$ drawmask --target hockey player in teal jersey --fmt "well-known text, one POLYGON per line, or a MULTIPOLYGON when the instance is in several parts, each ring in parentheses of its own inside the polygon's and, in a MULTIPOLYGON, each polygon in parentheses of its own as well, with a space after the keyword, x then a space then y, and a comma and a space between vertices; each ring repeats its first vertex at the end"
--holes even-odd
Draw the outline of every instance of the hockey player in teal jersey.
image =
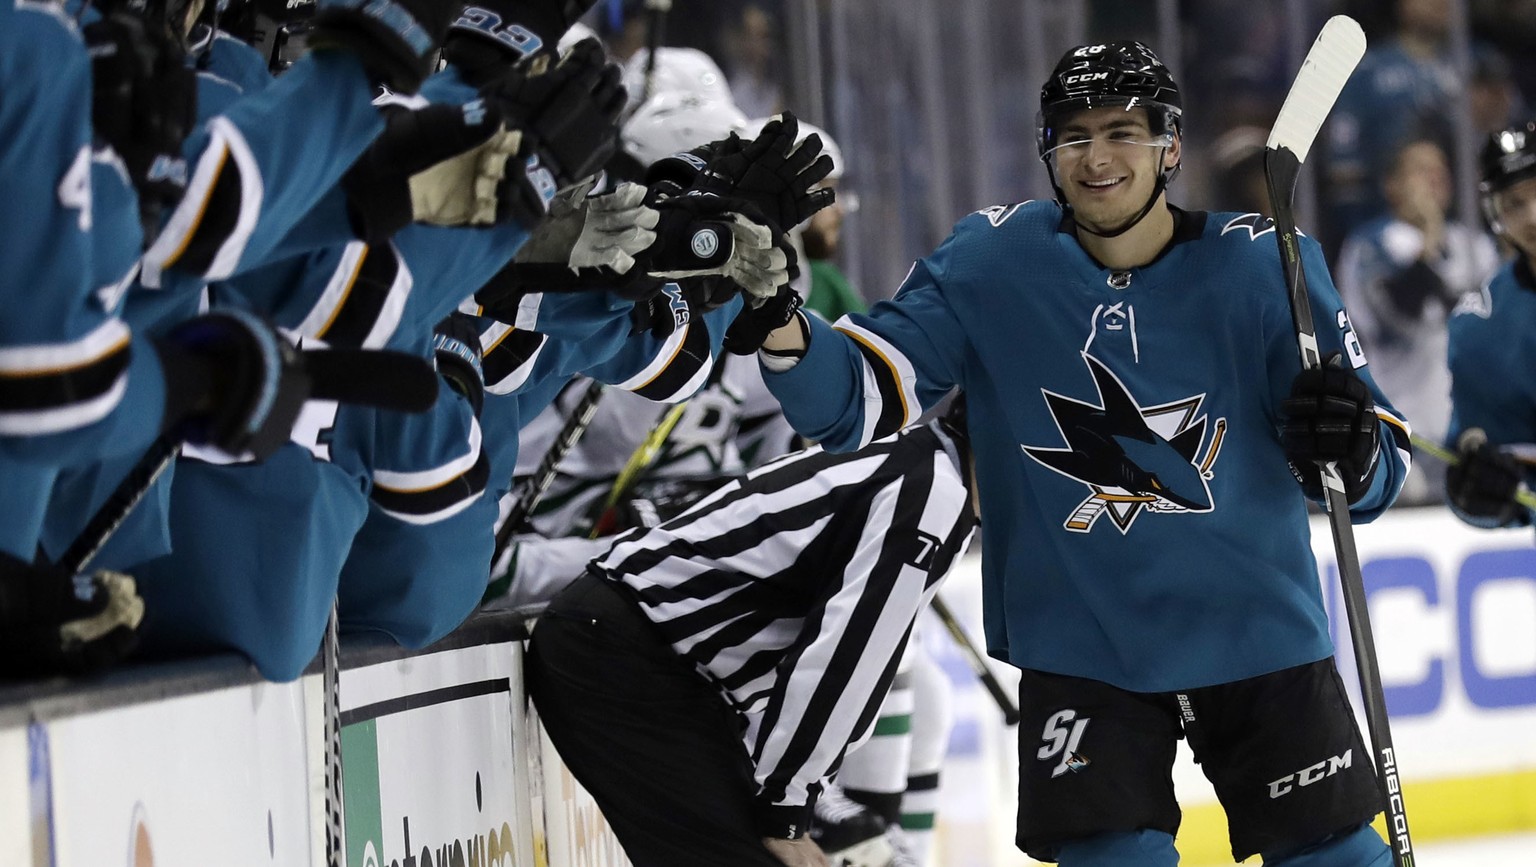
MULTIPOLYGON (((561 340, 480 319, 483 330, 471 348, 483 350, 484 394, 479 431, 483 462, 482 493, 437 520, 422 520, 421 512, 447 502, 439 491, 436 504, 425 493, 413 497, 398 489, 380 493, 376 484, 367 521, 355 540, 341 576, 338 605, 344 628, 381 631, 406 646, 421 646, 443 636, 473 610, 486 591, 498 505, 507 491, 518 454, 518 433, 523 422, 536 416, 574 373, 581 372, 669 403, 687 399, 704 383, 719 354, 726 327, 742 303, 737 299, 710 312, 694 315, 674 286, 669 289, 678 299, 680 315, 667 311, 675 330, 659 333, 644 329, 628 335, 628 318, 581 341, 561 340)), ((452 489, 465 494, 469 488, 459 485, 452 489)), ((464 377, 468 391, 476 384, 464 377)))
MULTIPOLYGON (((316 436, 307 444, 321 462, 293 447, 268 466, 223 466, 184 460, 172 499, 173 554, 139 569, 149 607, 145 641, 158 651, 233 646, 250 656, 264 674, 277 680, 295 677, 314 653, 349 545, 358 555, 341 577, 343 628, 375 628, 413 646, 434 639, 461 621, 483 593, 495 501, 480 502, 487 475, 481 432, 463 400, 445 392, 436 411, 417 417, 345 408, 326 419, 300 425, 316 436), (265 530, 294 538, 278 562, 259 545, 231 545, 228 534, 210 533, 207 526, 255 525, 233 517, 255 509, 265 530), (225 577, 214 585, 198 580, 216 568, 225 577), (279 516, 260 503, 286 502, 279 516)), ((499 269, 523 241, 520 229, 468 230, 411 225, 398 230, 393 241, 355 242, 300 263, 218 285, 263 308, 283 310, 281 320, 308 337, 408 348, 442 315, 499 269)), ((612 353, 629 326, 628 301, 599 293, 522 296, 508 315, 521 327, 568 337, 593 356, 568 358, 566 374, 612 353)), ((428 100, 457 104, 478 95, 457 63, 422 90, 428 100)), ((582 166, 581 146, 600 154, 603 136, 600 129, 554 153, 549 164, 582 166)))
POLYGON ((0 672, 74 670, 107 662, 123 653, 137 618, 131 580, 112 578, 110 604, 101 574, 76 586, 53 566, 33 565, 57 468, 143 450, 159 432, 237 449, 255 445, 258 453, 285 437, 305 387, 302 372, 271 331, 248 316, 214 316, 187 322, 151 338, 130 329, 116 314, 142 244, 140 209, 148 167, 166 163, 142 157, 180 148, 175 100, 158 98, 178 89, 158 76, 180 62, 116 69, 102 60, 107 46, 141 59, 175 47, 90 28, 91 52, 73 20, 52 2, 0 3, 0 78, 6 97, 0 104, 0 184, 7 192, 0 219, 10 241, 0 255, 0 302, 7 314, 0 318, 0 487, 7 492, 0 504, 0 672), (145 88, 157 98, 133 104, 136 136, 150 130, 155 136, 115 138, 93 110, 100 95, 122 97, 116 86, 145 88), (83 635, 68 625, 83 617, 98 622, 83 635), (103 605, 117 612, 109 625, 103 605))
POLYGON ((1065 55, 1042 90, 1038 145, 1058 198, 988 208, 964 218, 938 250, 917 262, 893 299, 830 326, 804 316, 773 332, 764 348, 765 379, 799 432, 831 449, 852 449, 895 432, 957 383, 968 396, 982 507, 992 527, 982 542, 985 619, 989 652, 1021 668, 1019 847, 1034 857, 1070 865, 1173 865, 1180 814, 1169 778, 1176 741, 1186 736, 1227 812, 1234 856, 1285 865, 1386 865, 1391 854, 1368 824, 1384 802, 1337 673, 1307 523, 1306 500, 1320 495, 1316 460, 1339 462, 1355 520, 1370 520, 1391 504, 1408 469, 1408 430, 1373 383, 1315 241, 1300 240, 1326 368, 1303 374, 1272 226, 1256 214, 1187 212, 1165 200, 1182 154, 1181 98, 1168 70, 1143 44, 1125 42, 1077 47, 1065 55), (1305 789, 1272 784, 1331 756, 1343 769, 1305 789))
MULTIPOLYGON (((271 286, 273 271, 293 276, 279 264, 252 275, 267 258, 300 249, 319 249, 323 259, 325 240, 352 236, 346 197, 337 181, 366 147, 389 146, 397 157, 404 148, 388 132, 374 142, 382 124, 371 100, 369 65, 355 60, 356 51, 324 50, 302 59, 279 81, 263 81, 251 71, 266 64, 250 47, 217 35, 204 38, 195 81, 199 129, 181 147, 193 169, 187 197, 170 216, 155 245, 165 245, 167 236, 181 233, 182 241, 159 273, 153 246, 146 256, 142 285, 127 286, 123 318, 137 331, 156 335, 198 311, 204 300, 204 287, 211 278, 250 280, 256 286, 238 306, 265 314, 279 312, 260 291, 271 286), (318 212, 332 223, 324 234, 313 232, 315 220, 306 220, 302 234, 294 228, 308 212, 318 212), (306 148, 295 148, 294 129, 306 130, 306 148), (204 199, 186 223, 188 200, 204 199), (199 163, 215 166, 201 182, 199 163)), ((131 467, 149 440, 122 437, 121 457, 70 469, 56 482, 41 542, 46 553, 57 555, 131 467)), ((166 473, 98 557, 104 566, 122 569, 168 552, 164 510, 173 473, 166 473)), ((478 258, 464 264, 492 274, 518 248, 524 233, 514 230, 476 234, 478 258)), ((432 116, 433 125, 417 124, 420 131, 437 133, 451 145, 493 133, 498 115, 487 113, 488 119, 474 125, 461 118, 432 116)), ((364 348, 383 348, 382 340, 332 343, 364 348)), ((215 304, 238 291, 226 289, 210 293, 215 304)), ((399 303, 375 312, 398 318, 399 303)), ((367 294, 353 305, 364 306, 376 298, 367 294)), ((298 280, 290 294, 302 294, 303 282, 298 280)), ((404 301, 398 290, 384 301, 404 301)), ((345 329, 356 316, 336 323, 345 329)))
POLYGON ((1454 310, 1448 326, 1453 409, 1447 444, 1458 450, 1460 462, 1447 470, 1447 496, 1454 512, 1465 521, 1479 527, 1528 526, 1536 516, 1515 498, 1522 485, 1536 486, 1536 380, 1528 373, 1536 369, 1536 121, 1493 134, 1481 151, 1481 188, 1485 217, 1516 253, 1478 293, 1466 295, 1454 310), (1511 376, 1489 375, 1493 371, 1522 372, 1511 376))

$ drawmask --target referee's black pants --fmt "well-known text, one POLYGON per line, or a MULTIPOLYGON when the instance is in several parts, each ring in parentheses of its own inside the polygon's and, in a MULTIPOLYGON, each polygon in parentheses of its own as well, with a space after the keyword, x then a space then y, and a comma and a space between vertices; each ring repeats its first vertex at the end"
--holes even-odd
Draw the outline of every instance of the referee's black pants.
POLYGON ((625 590, 589 572, 556 597, 535 628, 525 668, 527 687, 550 739, 575 777, 590 791, 635 867, 783 867, 780 861, 765 849, 755 828, 752 799, 756 789, 752 765, 741 736, 742 722, 711 684, 671 648, 625 590))

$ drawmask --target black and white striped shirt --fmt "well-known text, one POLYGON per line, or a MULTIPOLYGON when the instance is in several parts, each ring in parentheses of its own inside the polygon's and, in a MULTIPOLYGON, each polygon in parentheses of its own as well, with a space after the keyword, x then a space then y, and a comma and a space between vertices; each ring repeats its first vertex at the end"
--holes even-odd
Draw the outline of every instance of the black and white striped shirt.
POLYGON ((594 564, 597 571, 629 588, 675 650, 715 682, 747 720, 746 742, 757 769, 759 808, 794 824, 818 780, 837 768, 847 747, 869 727, 888 688, 914 620, 966 546, 976 524, 955 443, 934 424, 913 427, 851 454, 830 454, 815 448, 774 461, 727 485, 665 524, 626 536, 594 564))

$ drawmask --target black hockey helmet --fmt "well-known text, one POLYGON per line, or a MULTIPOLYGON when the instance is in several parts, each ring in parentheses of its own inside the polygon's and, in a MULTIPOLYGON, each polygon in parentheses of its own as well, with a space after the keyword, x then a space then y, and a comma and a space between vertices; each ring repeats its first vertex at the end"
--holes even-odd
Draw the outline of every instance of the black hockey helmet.
POLYGON ((269 70, 275 74, 282 73, 308 51, 307 39, 317 7, 316 0, 219 0, 222 9, 219 19, 219 28, 256 49, 267 61, 269 70))
POLYGON ((1154 134, 1179 131, 1182 105, 1180 92, 1168 69, 1148 46, 1137 40, 1079 46, 1065 53, 1042 88, 1037 126, 1037 145, 1042 158, 1056 145, 1058 126, 1077 111, 1104 106, 1122 106, 1128 108, 1145 108, 1154 134))
POLYGON ((1484 214, 1494 231, 1503 233, 1494 199, 1497 193, 1520 182, 1536 177, 1536 120, 1524 124, 1491 134, 1480 153, 1479 164, 1481 179, 1479 186, 1484 214))
POLYGON ((470 0, 452 24, 443 41, 443 57, 476 85, 500 76, 508 68, 526 60, 541 58, 546 63, 556 60, 560 40, 594 4, 597 0, 470 0))
MULTIPOLYGON (((1067 203, 1057 180, 1049 154, 1058 144, 1060 126, 1081 110, 1110 106, 1145 109, 1151 132, 1157 136, 1166 136, 1169 143, 1181 130, 1182 101, 1179 89, 1169 70, 1148 46, 1138 40, 1081 45, 1064 53, 1042 89, 1036 123, 1037 147, 1040 158, 1046 165, 1057 200, 1065 207, 1067 203)), ((1107 235, 1119 234, 1139 222, 1181 168, 1177 165, 1163 170, 1153 195, 1140 215, 1126 226, 1107 235)))

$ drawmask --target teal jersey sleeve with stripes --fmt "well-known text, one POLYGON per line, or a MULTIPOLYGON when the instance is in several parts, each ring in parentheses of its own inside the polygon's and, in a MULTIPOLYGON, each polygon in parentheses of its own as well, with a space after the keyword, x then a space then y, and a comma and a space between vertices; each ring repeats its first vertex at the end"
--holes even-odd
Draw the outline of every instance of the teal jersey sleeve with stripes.
POLYGON ((815 316, 804 316, 811 332, 806 354, 798 364, 783 373, 764 370, 764 380, 784 408, 786 418, 799 433, 830 451, 850 451, 892 434, 911 423, 961 380, 969 345, 965 330, 942 291, 942 276, 949 260, 953 237, 931 255, 915 263, 893 299, 875 303, 867 314, 850 314, 830 325, 815 316))
MULTIPOLYGON (((183 200, 167 215, 159 236, 144 255, 143 283, 155 289, 172 273, 203 281, 224 279, 264 263, 297 223, 317 205, 382 129, 382 120, 372 104, 372 87, 359 61, 348 53, 315 50, 266 87, 249 93, 211 68, 199 77, 212 76, 239 98, 211 101, 203 98, 214 90, 199 87, 199 126, 182 146, 191 173, 183 200)), ((239 54, 238 47, 220 44, 227 54, 239 54)))
POLYGON ((144 447, 158 430, 164 403, 163 378, 154 351, 115 314, 140 243, 136 201, 113 152, 92 147, 90 63, 72 20, 50 3, 0 2, 0 185, 6 192, 0 207, 0 230, 8 239, 0 251, 0 393, 0 452, 19 460, 62 465, 144 447))

